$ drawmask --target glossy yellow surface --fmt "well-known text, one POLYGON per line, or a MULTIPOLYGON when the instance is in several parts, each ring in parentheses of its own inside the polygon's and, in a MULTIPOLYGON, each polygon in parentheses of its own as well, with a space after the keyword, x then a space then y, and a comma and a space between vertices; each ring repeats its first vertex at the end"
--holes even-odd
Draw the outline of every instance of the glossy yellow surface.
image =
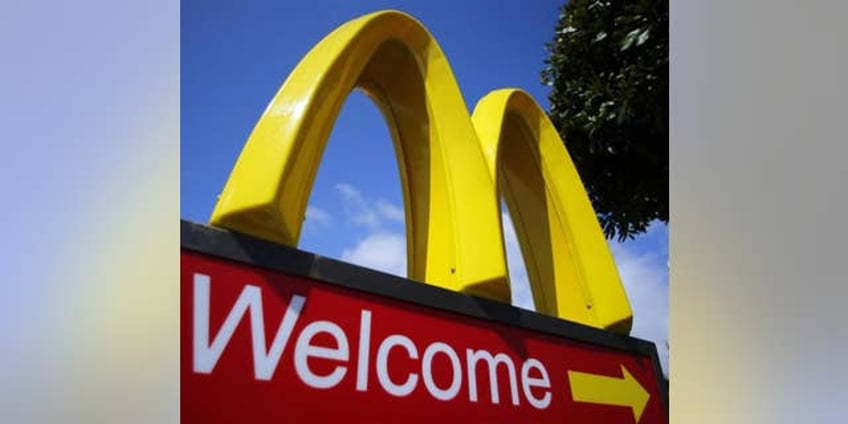
POLYGON ((510 303, 510 294, 500 217, 498 190, 499 185, 510 208, 527 266, 538 312, 622 333, 630 332, 631 312, 611 256, 581 181, 554 127, 530 96, 518 90, 497 90, 482 99, 475 110, 473 123, 447 60, 433 37, 416 19, 397 11, 381 11, 347 22, 319 42, 299 63, 266 108, 244 146, 210 218, 210 224, 289 246, 297 245, 309 196, 323 151, 338 114, 351 89, 360 88, 380 107, 392 135, 404 193, 407 229, 408 277, 436 286, 510 303))
POLYGON ((492 179, 496 181, 510 211, 527 269, 537 311, 577 322, 626 334, 631 329, 632 313, 612 256, 584 187, 557 131, 545 113, 528 93, 515 89, 500 89, 492 92, 479 101, 473 113, 473 122, 487 160, 488 170, 492 179))
POLYGON ((650 394, 632 375, 625 366, 621 365, 623 378, 618 378, 573 371, 567 372, 573 400, 577 402, 582 402, 609 405, 625 406, 631 409, 636 423, 638 423, 650 398, 650 394))
POLYGON ((409 277, 430 284, 506 302, 510 301, 497 198, 465 104, 446 58, 435 40, 417 20, 400 12, 386 11, 367 15, 344 24, 319 42, 294 69, 262 115, 247 141, 213 212, 209 223, 286 245, 296 246, 314 178, 327 140, 337 116, 349 92, 356 87, 363 89, 381 109, 392 133, 401 176, 406 208, 409 277))

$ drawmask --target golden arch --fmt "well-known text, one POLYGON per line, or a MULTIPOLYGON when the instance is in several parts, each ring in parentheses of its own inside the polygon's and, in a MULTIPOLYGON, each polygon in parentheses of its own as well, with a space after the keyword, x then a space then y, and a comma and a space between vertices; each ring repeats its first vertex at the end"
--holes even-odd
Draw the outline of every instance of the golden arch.
MULTIPOLYGON (((313 181, 332 126, 349 92, 359 86, 380 108, 390 128, 400 172, 406 212, 409 278, 437 286, 509 303, 510 295, 497 193, 497 169, 504 168, 507 175, 513 167, 498 165, 499 156, 485 149, 510 149, 513 143, 504 141, 511 132, 487 131, 498 120, 483 99, 473 123, 446 58, 431 34, 415 19, 398 11, 381 11, 346 22, 319 42, 299 63, 266 108, 244 146, 210 218, 210 224, 296 247, 313 181)), ((565 153, 566 163, 560 157, 536 159, 558 161, 555 166, 539 168, 556 174, 543 183, 562 181, 573 189, 549 200, 562 203, 554 211, 586 215, 587 210, 573 208, 574 199, 582 197, 591 219, 559 220, 550 229, 558 232, 545 252, 545 241, 531 241, 533 226, 519 228, 523 252, 531 251, 537 268, 530 273, 538 312, 616 331, 628 333, 631 312, 607 248, 604 239, 579 179, 565 153), (580 250, 580 256, 548 269, 542 253, 559 255, 580 250), (587 223, 595 225, 576 231, 589 237, 570 237, 567 233, 587 223), (568 273, 569 265, 582 265, 568 273), (593 279, 602 274, 606 280, 593 279), (557 165, 569 170, 557 171, 557 165), (603 267, 602 271, 585 270, 603 267)), ((513 212, 526 209, 511 200, 506 191, 513 212)), ((512 128, 507 119, 497 128, 512 128)), ((555 140, 546 135, 544 145, 560 140, 555 140)), ((548 155, 546 147, 539 154, 548 155)))
POLYGON ((621 333, 629 333, 632 317, 626 295, 619 279, 615 264, 583 185, 558 133, 546 114, 527 92, 515 89, 502 89, 491 92, 477 103, 472 118, 492 179, 504 197, 511 214, 527 269, 537 311, 583 323, 600 323, 602 327, 621 333))

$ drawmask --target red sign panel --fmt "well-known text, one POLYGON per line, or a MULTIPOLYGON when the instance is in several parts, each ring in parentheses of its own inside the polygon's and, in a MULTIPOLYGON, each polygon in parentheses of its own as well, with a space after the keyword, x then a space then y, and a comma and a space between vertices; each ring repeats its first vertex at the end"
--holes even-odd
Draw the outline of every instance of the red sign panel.
POLYGON ((181 414, 186 422, 326 422, 330 423, 381 422, 500 422, 643 423, 665 423, 667 419, 651 357, 422 306, 332 284, 183 250, 181 254, 181 414))

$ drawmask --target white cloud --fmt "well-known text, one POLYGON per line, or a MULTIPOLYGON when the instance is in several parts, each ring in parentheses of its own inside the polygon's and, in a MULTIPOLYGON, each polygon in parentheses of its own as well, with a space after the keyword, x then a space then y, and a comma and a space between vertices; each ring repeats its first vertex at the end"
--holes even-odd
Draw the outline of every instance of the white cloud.
POLYGON ((342 260, 362 266, 378 270, 403 277, 406 277, 406 238, 401 234, 386 232, 377 232, 369 235, 352 248, 344 250, 341 256, 342 260))
POLYGON ((364 227, 372 231, 377 231, 385 226, 386 222, 403 224, 405 220, 404 209, 384 199, 378 199, 375 203, 367 198, 355 187, 349 184, 340 183, 336 185, 336 189, 341 197, 343 209, 348 220, 356 226, 364 227))
POLYGON ((652 251, 639 252, 625 244, 611 242, 610 247, 615 258, 618 270, 630 302, 634 317, 631 335, 640 338, 652 341, 656 344, 663 370, 667 375, 669 354, 666 343, 668 339, 668 259, 664 253, 652 251))
POLYGON ((329 228, 332 223, 332 215, 324 209, 312 205, 308 205, 305 214, 305 220, 304 224, 306 228, 316 229, 325 228, 329 228))
POLYGON ((383 199, 379 199, 376 204, 376 208, 377 212, 381 217, 395 222, 404 223, 405 220, 405 216, 403 208, 397 206, 383 199))
POLYGON ((358 226, 363 226, 369 229, 374 230, 380 228, 380 220, 376 212, 359 190, 351 185, 340 183, 335 186, 342 199, 342 203, 344 211, 350 222, 358 226))
POLYGON ((403 224, 405 219, 403 208, 383 199, 372 202, 355 187, 349 184, 340 183, 335 186, 341 197, 343 208, 348 221, 357 227, 363 227, 368 231, 367 235, 354 246, 344 249, 341 255, 342 260, 362 266, 405 277, 407 272, 406 265, 407 252, 406 245, 406 239, 402 227, 394 226, 386 224, 403 224))

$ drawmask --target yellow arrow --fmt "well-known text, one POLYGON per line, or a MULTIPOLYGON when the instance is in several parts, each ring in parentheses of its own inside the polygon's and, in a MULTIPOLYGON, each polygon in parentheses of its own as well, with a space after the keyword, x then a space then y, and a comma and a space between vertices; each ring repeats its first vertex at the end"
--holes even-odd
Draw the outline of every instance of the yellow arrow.
POLYGON ((625 366, 621 365, 623 378, 618 378, 572 371, 568 371, 573 401, 580 402, 631 407, 635 420, 638 424, 650 395, 642 386, 629 372, 625 366))

